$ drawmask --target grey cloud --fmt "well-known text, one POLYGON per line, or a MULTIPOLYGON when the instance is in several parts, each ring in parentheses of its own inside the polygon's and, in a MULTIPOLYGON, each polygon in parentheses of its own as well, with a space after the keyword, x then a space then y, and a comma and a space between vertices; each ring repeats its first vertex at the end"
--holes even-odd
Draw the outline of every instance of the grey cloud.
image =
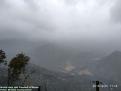
MULTIPOLYGON (((2 35, 2 31, 6 32, 6 34, 10 34, 7 32, 12 32, 14 31, 13 36, 17 34, 14 33, 18 32, 23 34, 23 36, 25 36, 33 38, 33 36, 37 36, 35 35, 39 33, 42 37, 44 32, 46 35, 46 32, 54 30, 53 28, 54 28, 50 21, 49 22, 49 18, 48 14, 45 14, 45 12, 41 12, 41 10, 37 10, 38 7, 35 8, 34 5, 35 7, 37 3, 35 3, 31 0, 30 1, 26 0, 19 1, 24 3, 17 4, 19 3, 13 3, 14 1, 10 3, 10 1, 6 0, 5 2, 1 1, 2 5, 2 8, 0 10, 1 14, 0 19, 0 27, 1 25, 0 30, 2 35), (33 7, 34 9, 34 10, 32 9, 33 7), (9 9, 8 7, 9 5, 9 9)), ((12 37, 12 36, 13 35, 9 36, 12 37)))
MULTIPOLYGON (((29 39, 34 40, 35 37, 38 40, 46 38, 50 41, 55 42, 59 44, 67 44, 75 46, 76 45, 84 43, 86 43, 82 45, 86 45, 88 42, 88 48, 90 48, 89 44, 94 44, 93 49, 96 44, 94 43, 104 43, 104 44, 108 41, 113 41, 113 43, 116 39, 118 43, 119 39, 118 35, 119 37, 120 32, 114 32, 119 30, 120 28, 121 27, 117 28, 116 26, 110 24, 108 20, 109 16, 108 15, 109 10, 107 7, 109 6, 104 6, 104 2, 105 3, 110 0, 103 1, 99 0, 97 1, 100 3, 99 7, 96 3, 98 2, 95 0, 85 0, 87 1, 81 0, 65 0, 63 1, 67 3, 66 4, 62 4, 59 0, 54 0, 50 2, 50 0, 13 0, 10 2, 9 0, 5 0, 5 2, 1 1, 3 2, 3 7, 0 11, 1 12, 0 21, 0 26, 4 26, 4 30, 0 27, 0 31, 5 31, 7 38, 8 34, 11 38, 15 35, 20 34, 20 36, 23 35, 22 38, 27 38, 25 39, 31 38, 29 39), (80 2, 90 2, 93 4, 85 5, 84 3, 81 7, 80 2), (70 8, 67 4, 73 5, 79 4, 78 7, 76 7, 70 8), (10 31, 13 31, 13 36, 11 32, 10 36, 9 34, 10 31), (94 42, 97 41, 99 42, 94 42)), ((4 33, 2 32, 1 32, 1 36, 4 33)), ((17 35, 16 38, 19 37, 17 35)), ((120 45, 118 44, 116 44, 116 45, 120 45)))
MULTIPOLYGON (((69 4, 69 5, 75 5, 80 2, 80 0, 64 0, 64 1, 66 4, 69 4)), ((82 1, 82 0, 81 0, 82 1)))
POLYGON ((63 0, 66 4, 71 5, 75 5, 81 3, 85 4, 89 2, 90 1, 96 2, 97 4, 102 5, 106 4, 107 2, 111 2, 113 0, 63 0))
MULTIPOLYGON (((36 2, 39 1, 37 0, 23 0, 24 2, 25 3, 26 3, 31 10, 36 11, 38 10, 38 6, 36 2)), ((40 1, 42 0, 39 0, 40 1)))
POLYGON ((111 10, 111 15, 113 20, 117 22, 121 22, 121 0, 116 0, 116 3, 115 1, 114 5, 111 10))
MULTIPOLYGON (((10 55, 13 50, 16 52, 16 50, 20 50, 28 51, 33 58, 33 60, 35 60, 32 53, 35 52, 35 59, 38 54, 38 59, 36 59, 41 65, 46 64, 49 66, 51 60, 51 66, 54 67, 52 63, 58 64, 58 61, 74 60, 72 57, 77 58, 81 56, 80 52, 90 52, 89 56, 90 54, 94 52, 98 53, 103 51, 104 52, 116 50, 121 50, 120 36, 121 32, 120 33, 121 26, 116 24, 112 24, 110 21, 110 10, 111 6, 109 2, 111 1, 109 0, 75 0, 62 0, 64 1, 56 0, 0 0, 0 5, 1 3, 0 10, 0 41, 2 41, 0 45, 0 47, 4 48, 9 51, 10 55), (39 45, 43 44, 43 47, 39 45), (45 41, 43 43, 41 41, 45 41), (49 54, 54 53, 51 55, 49 54), (67 52, 65 51, 68 50, 67 52), (69 59, 67 58, 70 57, 69 59)), ((120 10, 115 6, 112 11, 118 12, 115 10, 120 10)), ((77 60, 79 63, 81 58, 77 60)), ((113 0, 113 4, 114 3, 116 2, 113 0)))
POLYGON ((3 8, 8 8, 9 6, 7 4, 6 0, 0 0, 0 10, 5 9, 3 8))

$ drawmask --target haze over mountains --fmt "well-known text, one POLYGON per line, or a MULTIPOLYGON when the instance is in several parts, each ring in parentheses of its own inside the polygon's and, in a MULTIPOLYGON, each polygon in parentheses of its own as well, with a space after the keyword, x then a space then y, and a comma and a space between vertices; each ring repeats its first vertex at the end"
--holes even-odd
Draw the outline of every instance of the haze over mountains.
POLYGON ((85 52, 78 49, 78 50, 72 48, 68 48, 61 46, 56 45, 58 44, 54 44, 47 42, 35 42, 19 40, 5 39, 7 40, 1 40, 1 48, 5 49, 6 53, 7 53, 8 57, 13 57, 16 53, 20 52, 24 52, 28 54, 31 58, 31 62, 45 68, 57 71, 68 71, 70 72, 75 70, 80 72, 80 74, 84 73, 84 74, 88 74, 93 75, 96 71, 98 75, 99 74, 98 71, 99 71, 103 72, 102 76, 105 76, 106 72, 105 72, 106 70, 110 72, 110 76, 114 75, 121 76, 119 75, 120 69, 120 52, 115 51, 110 55, 109 54, 111 53, 97 52, 91 52, 85 51, 85 52), (110 56, 104 57, 107 55, 109 55, 110 56), (95 71, 94 72, 94 73, 91 72, 95 71), (103 65, 103 69, 102 67, 103 65), (98 70, 97 68, 98 66, 98 70), (82 70, 82 73, 81 72, 82 70))
MULTIPOLYGON (((36 76, 37 79, 48 79, 54 82, 59 89, 63 85, 70 83, 69 87, 65 88, 71 91, 69 88, 73 85, 76 84, 75 86, 76 90, 72 89, 72 91, 77 91, 81 89, 79 84, 83 84, 85 79, 87 85, 88 81, 86 80, 100 80, 108 83, 113 82, 120 83, 121 81, 120 77, 121 77, 120 71, 121 59, 121 17, 121 0, 60 0, 4 0, 0 0, 0 48, 6 52, 7 56, 7 60, 9 60, 17 54, 17 53, 22 52, 29 56, 30 56, 31 60, 30 60, 32 64, 37 64, 38 69, 35 69, 40 73, 33 74, 33 80, 36 76), (62 82, 60 86, 58 81, 62 82)), ((30 65, 34 68, 37 66, 30 65)), ((4 71, 1 67, 1 72, 4 71)))
MULTIPOLYGON (((55 90, 62 91, 64 90, 69 91, 82 90, 82 89, 86 91, 94 91, 94 89, 96 89, 91 86, 95 83, 92 82, 97 80, 101 81, 104 84, 109 85, 114 84, 118 85, 118 88, 113 88, 112 91, 120 91, 121 76, 120 72, 121 58, 121 52, 117 51, 116 51, 111 54, 107 56, 106 56, 99 60, 99 59, 95 62, 94 62, 88 66, 84 66, 88 68, 77 68, 70 64, 67 65, 75 68, 68 70, 63 71, 65 70, 64 69, 60 71, 54 71, 48 70, 39 66, 31 64, 30 64, 26 67, 27 71, 26 69, 27 74, 32 72, 34 73, 30 74, 30 82, 29 84, 36 86, 44 86, 44 84, 46 84, 49 91, 57 91, 55 90)), ((0 76, 1 79, 2 85, 6 84, 7 74, 6 68, 2 67, 0 67, 0 74, 3 74, 1 75, 0 76)), ((104 88, 100 90, 103 91, 108 91, 106 90, 110 88, 104 88)), ((22 80, 20 80, 19 85, 21 81, 22 83, 22 80)))
POLYGON ((0 47, 4 50, 5 50, 8 56, 9 57, 13 57, 16 53, 20 52, 24 52, 28 54, 31 58, 32 62, 36 64, 40 64, 42 66, 52 69, 61 69, 61 65, 64 65, 69 62, 75 65, 76 66, 80 66, 84 65, 83 66, 90 62, 103 56, 107 53, 109 52, 97 51, 91 51, 85 50, 84 52, 83 48, 75 48, 68 46, 64 46, 62 43, 61 45, 47 41, 42 40, 42 41, 38 42, 40 41, 31 41, 19 39, 1 39, 0 42, 1 43, 0 47))
MULTIPOLYGON (((48 68, 54 70, 54 69, 58 70, 63 69, 64 65, 69 64, 74 66, 78 68, 84 68, 85 66, 89 66, 93 65, 93 63, 97 64, 97 60, 98 60, 107 55, 111 54, 111 52, 109 51, 106 52, 102 51, 89 51, 85 50, 85 51, 80 48, 74 49, 76 48, 67 47, 50 42, 41 41, 39 42, 34 42, 25 40, 17 39, 3 39, 5 40, 0 40, 1 45, 0 46, 1 48, 5 50, 9 58, 10 57, 16 56, 14 55, 19 52, 24 52, 30 56, 31 58, 31 62, 37 64, 46 68, 48 68)), ((113 58, 116 59, 116 58, 117 57, 113 58)), ((101 64, 100 64, 101 66, 103 65, 101 64)), ((115 50, 114 51, 115 53, 115 50)))

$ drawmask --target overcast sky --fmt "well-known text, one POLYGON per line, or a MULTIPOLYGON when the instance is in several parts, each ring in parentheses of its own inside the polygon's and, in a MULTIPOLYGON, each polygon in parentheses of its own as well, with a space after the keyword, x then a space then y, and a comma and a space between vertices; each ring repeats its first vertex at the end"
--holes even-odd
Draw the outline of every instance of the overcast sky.
POLYGON ((20 38, 18 39, 24 38, 24 39, 36 41, 41 40, 47 40, 58 43, 68 43, 73 44, 77 44, 86 43, 83 45, 89 44, 93 46, 94 43, 94 46, 97 42, 97 46, 99 44, 111 46, 116 49, 117 48, 121 48, 121 42, 120 44, 121 34, 121 0, 0 0, 0 37, 1 39, 10 38, 20 38))

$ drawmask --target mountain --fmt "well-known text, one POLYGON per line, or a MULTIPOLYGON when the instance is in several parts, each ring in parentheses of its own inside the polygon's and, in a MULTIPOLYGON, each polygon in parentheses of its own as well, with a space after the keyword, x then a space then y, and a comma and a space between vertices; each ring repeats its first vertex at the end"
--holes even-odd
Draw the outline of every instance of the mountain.
MULTIPOLYGON (((78 91, 82 89, 84 89, 86 91, 93 89, 92 86, 91 81, 91 77, 87 76, 81 76, 83 77, 78 76, 74 76, 67 74, 64 73, 51 71, 46 69, 33 64, 29 64, 26 68, 27 69, 26 71, 27 73, 25 74, 29 74, 30 77, 27 83, 25 83, 33 86, 42 86, 44 90, 44 87, 46 84, 48 91, 78 91)), ((8 76, 4 74, 7 74, 7 69, 4 67, 0 69, 0 83, 2 80, 2 83, 0 85, 4 85, 8 83, 6 83, 7 77, 8 76), (3 77, 4 75, 4 79, 3 77)), ((22 79, 18 82, 14 84, 18 84, 18 85, 22 83, 22 79)))
POLYGON ((121 67, 121 52, 119 51, 115 51, 113 52, 109 55, 105 57, 100 60, 99 61, 98 65, 99 73, 101 73, 101 75, 108 79, 113 79, 113 80, 121 82, 121 75, 120 71, 121 67))
POLYGON ((104 85, 104 83, 110 85, 118 85, 118 88, 115 88, 115 91, 119 91, 119 90, 121 87, 121 72, 120 74, 121 70, 120 72, 121 66, 121 52, 119 51, 115 51, 109 54, 110 55, 104 56, 104 57, 90 62, 90 64, 88 64, 88 61, 86 66, 81 68, 80 66, 80 68, 75 66, 70 63, 66 64, 64 72, 65 73, 73 74, 74 75, 79 73, 80 71, 81 73, 80 77, 81 75, 82 77, 82 73, 84 76, 89 75, 87 76, 91 75, 90 76, 92 75, 92 78, 90 79, 97 80, 101 81, 104 85))
POLYGON ((32 54, 34 57, 34 61, 35 59, 37 63, 40 64, 40 65, 53 70, 57 70, 55 71, 59 70, 68 62, 72 63, 74 66, 78 67, 87 65, 87 63, 93 60, 93 59, 98 57, 99 55, 99 53, 92 52, 86 51, 86 52, 81 50, 81 49, 76 50, 72 48, 69 48, 57 45, 58 44, 49 43, 47 44, 46 44, 42 46, 37 47, 32 53, 34 54, 32 54))
POLYGON ((79 49, 68 47, 63 46, 65 45, 61 45, 54 43, 46 41, 47 42, 40 40, 42 41, 33 41, 21 39, 11 39, 13 38, 7 39, 7 38, 5 39, 0 39, 0 48, 2 48, 6 53, 8 59, 10 59, 16 55, 18 53, 23 52, 27 55, 31 57, 31 62, 34 62, 32 63, 42 66, 40 67, 44 67, 48 69, 55 70, 56 70, 56 71, 61 69, 61 67, 63 67, 67 62, 71 62, 74 66, 78 67, 83 66, 87 66, 88 63, 89 65, 92 60, 93 62, 93 59, 98 58, 101 56, 102 56, 102 54, 98 52, 88 51, 83 51, 80 47, 79 49))
MULTIPOLYGON (((81 51, 81 49, 77 50, 74 50, 70 48, 66 48, 62 46, 59 46, 55 44, 51 43, 47 43, 41 42, 42 43, 35 42, 12 39, 8 39, 4 40, 0 40, 1 45, 0 46, 1 48, 5 49, 6 52, 6 49, 9 56, 9 53, 11 57, 15 56, 15 53, 17 53, 23 50, 31 57, 31 60, 32 64, 29 65, 28 66, 27 71, 30 76, 29 84, 36 85, 41 85, 46 84, 48 88, 48 89, 52 89, 49 91, 80 91, 81 89, 85 89, 85 91, 89 91, 90 88, 93 91, 94 91, 94 88, 92 88, 92 81, 98 80, 107 84, 114 83, 120 84, 121 82, 121 75, 120 71, 121 59, 121 53, 120 51, 116 51, 110 54, 109 55, 99 59, 97 59, 99 56, 99 54, 88 52, 81 51), (38 66, 33 64, 34 63, 40 65, 38 66), (47 70, 47 68, 49 69, 51 70, 47 70), (32 71, 32 75, 31 73, 32 71)), ((1 85, 5 85, 7 81, 7 69, 4 67, 0 67, 0 83, 1 85)))
MULTIPOLYGON (((45 69, 46 68, 40 67, 38 66, 33 64, 29 64, 26 68, 26 74, 29 74, 29 80, 28 78, 25 84, 28 85, 36 86, 40 86, 42 87, 42 91, 45 91, 45 86, 47 87, 48 91, 93 91, 96 89, 91 86, 94 84, 96 84, 92 82, 97 80, 95 76, 83 75, 71 75, 67 73, 59 72, 57 72, 45 69)), ((0 67, 0 85, 6 85, 7 79, 7 68, 3 66, 4 67, 0 67)), ((112 80, 99 79, 101 80, 98 80, 104 82, 102 83, 110 84, 112 80)), ((13 84, 17 84, 19 85, 23 82, 22 75, 21 76, 21 80, 20 80, 13 84)), ((120 91, 120 87, 118 90, 115 89, 111 91, 120 91)), ((107 91, 106 87, 104 90, 103 88, 103 91, 107 91)))

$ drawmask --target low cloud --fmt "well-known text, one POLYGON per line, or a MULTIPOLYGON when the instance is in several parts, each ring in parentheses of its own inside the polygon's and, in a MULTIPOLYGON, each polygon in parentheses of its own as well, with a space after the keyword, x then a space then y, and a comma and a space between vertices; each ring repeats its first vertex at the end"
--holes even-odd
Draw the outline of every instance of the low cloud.
POLYGON ((112 18, 115 22, 121 22, 121 1, 120 0, 116 0, 116 1, 113 6, 111 10, 111 14, 112 18))
POLYGON ((120 21, 120 1, 114 2, 116 1, 110 0, 61 0, 63 1, 55 0, 5 0, 1 0, 0 11, 1 16, 0 17, 0 35, 2 36, 4 32, 4 34, 3 38, 7 37, 12 38, 12 37, 21 38, 15 35, 22 35, 21 39, 22 38, 24 38, 27 40, 34 40, 32 41, 38 40, 38 41, 43 39, 46 40, 61 44, 76 46, 78 48, 76 45, 81 46, 85 46, 85 49, 91 48, 93 45, 93 48, 104 45, 107 46, 111 46, 108 44, 113 44, 113 46, 109 49, 117 49, 116 47, 121 45, 119 41, 120 41, 120 33, 121 25, 120 25, 116 23, 112 23, 112 18, 118 21, 120 21), (10 34, 9 36, 9 32, 13 32, 10 34), (109 17, 112 15, 114 17, 109 17))

